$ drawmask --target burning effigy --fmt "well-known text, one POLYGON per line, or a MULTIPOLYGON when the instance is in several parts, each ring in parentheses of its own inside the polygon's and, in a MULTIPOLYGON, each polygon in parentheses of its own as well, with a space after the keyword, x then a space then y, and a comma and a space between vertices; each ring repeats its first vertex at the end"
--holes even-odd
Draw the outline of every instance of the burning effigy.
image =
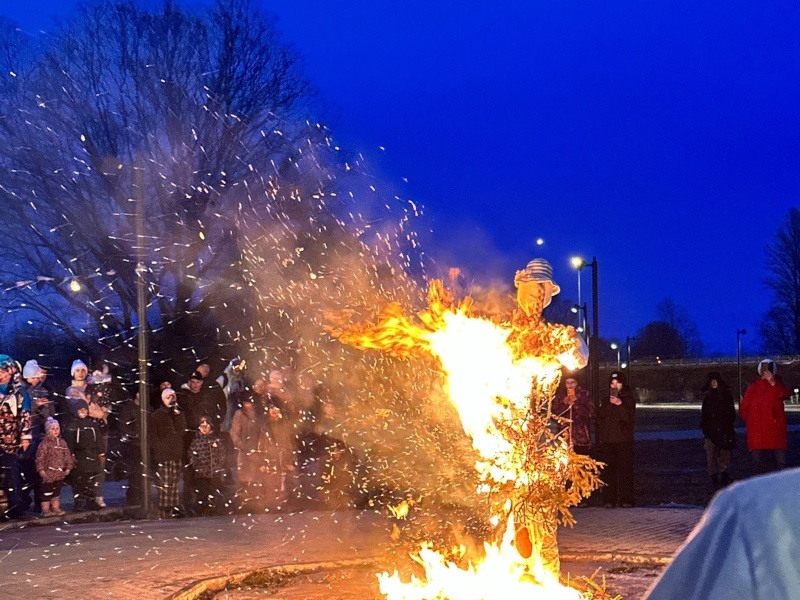
POLYGON ((535 259, 516 274, 517 307, 505 321, 477 316, 474 298, 468 296, 459 302, 440 280, 430 282, 426 308, 411 317, 398 303, 389 304, 374 322, 330 330, 340 342, 364 349, 375 349, 394 357, 408 359, 428 355, 436 358, 450 402, 456 407, 462 426, 478 455, 475 465, 478 477, 477 495, 489 500, 494 539, 484 543, 482 556, 449 558, 426 543, 413 559, 425 568, 425 578, 402 582, 398 573, 379 575, 381 592, 391 599, 494 598, 502 581, 504 592, 546 590, 546 597, 579 598, 577 591, 561 586, 558 579, 560 568, 556 538, 558 523, 573 524, 571 509, 600 485, 597 461, 573 452, 569 439, 551 427, 553 419, 550 408, 563 369, 574 370, 586 366, 589 351, 573 327, 548 324, 542 320, 542 311, 560 290, 552 279, 552 267, 544 259, 535 259))

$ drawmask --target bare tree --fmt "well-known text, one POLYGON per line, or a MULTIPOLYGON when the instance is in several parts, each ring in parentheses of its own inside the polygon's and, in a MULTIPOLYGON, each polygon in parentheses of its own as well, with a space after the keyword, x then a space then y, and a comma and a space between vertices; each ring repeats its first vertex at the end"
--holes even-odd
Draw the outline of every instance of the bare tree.
POLYGON ((800 354, 800 209, 792 208, 776 233, 774 241, 766 248, 767 270, 769 275, 765 281, 765 285, 772 295, 770 307, 761 320, 760 331, 765 350, 772 353, 789 354, 800 354))
POLYGON ((43 324, 56 325, 81 344, 98 340, 110 348, 126 344, 136 324, 133 217, 137 199, 142 197, 147 213, 149 279, 154 299, 149 316, 153 326, 162 330, 201 310, 215 288, 230 286, 231 267, 239 257, 237 230, 242 198, 236 187, 250 185, 263 191, 276 188, 275 179, 310 144, 323 144, 324 135, 306 125, 302 114, 312 90, 300 74, 297 59, 278 37, 272 22, 249 0, 218 1, 210 10, 194 15, 167 1, 160 12, 148 12, 132 2, 102 2, 83 7, 30 61, 15 28, 0 27, 0 59, 13 75, 13 84, 0 89, 0 160, 5 172, 0 183, 4 208, 13 218, 0 243, 4 264, 5 302, 23 306, 43 324), (61 284, 73 278, 82 285, 78 293, 61 284), (55 283, 38 288, 24 282, 55 283))
POLYGON ((697 357, 702 355, 703 351, 703 344, 696 324, 691 318, 685 307, 679 305, 669 298, 665 298, 656 306, 657 320, 668 323, 680 336, 684 346, 681 353, 683 357, 697 357))

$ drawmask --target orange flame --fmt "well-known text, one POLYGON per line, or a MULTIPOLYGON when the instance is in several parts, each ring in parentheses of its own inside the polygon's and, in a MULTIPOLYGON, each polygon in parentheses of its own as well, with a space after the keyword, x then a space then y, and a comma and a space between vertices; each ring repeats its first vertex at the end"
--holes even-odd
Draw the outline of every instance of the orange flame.
MULTIPOLYGON (((462 426, 480 456, 475 466, 482 482, 477 493, 504 493, 508 499, 492 522, 509 522, 500 545, 486 544, 483 562, 465 571, 426 545, 415 558, 426 569, 426 582, 415 578, 403 584, 397 575, 381 574, 381 591, 391 600, 457 598, 497 598, 499 589, 529 595, 533 588, 546 589, 549 598, 580 598, 577 592, 558 583, 557 550, 555 561, 542 562, 542 550, 550 531, 554 543, 557 514, 569 515, 566 507, 556 506, 551 497, 564 495, 572 454, 567 441, 551 435, 548 429, 549 403, 561 376, 561 367, 578 368, 586 365, 585 347, 573 328, 540 324, 538 316, 516 312, 510 323, 500 324, 470 315, 473 300, 468 297, 458 305, 439 280, 432 283, 428 293, 428 307, 413 320, 396 304, 388 306, 376 323, 332 332, 341 341, 362 348, 377 348, 395 357, 411 357, 427 354, 435 356, 441 364, 449 397, 458 411, 462 426), (512 543, 517 530, 531 537, 531 555, 525 559, 512 543), (513 513, 520 521, 515 531, 513 513)), ((574 503, 597 486, 595 462, 588 460, 576 464, 588 471, 588 484, 571 492, 574 503)))

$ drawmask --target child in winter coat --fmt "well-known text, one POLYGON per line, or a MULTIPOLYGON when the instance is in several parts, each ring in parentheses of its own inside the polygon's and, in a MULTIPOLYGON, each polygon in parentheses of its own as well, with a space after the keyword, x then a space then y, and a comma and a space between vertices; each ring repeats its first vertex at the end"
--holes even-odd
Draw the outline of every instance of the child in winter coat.
POLYGON ((222 482, 221 478, 225 465, 225 452, 219 437, 214 433, 211 418, 207 416, 201 416, 197 433, 189 448, 189 464, 194 470, 194 479, 196 490, 197 507, 200 514, 212 514, 216 510, 222 482))
POLYGON ((73 488, 76 511, 87 510, 100 510, 101 506, 96 501, 97 491, 96 486, 101 470, 101 457, 106 451, 103 441, 103 437, 95 420, 89 418, 88 404, 83 400, 73 401, 73 408, 76 417, 68 427, 66 435, 66 441, 75 459, 75 465, 70 477, 70 483, 73 488))
POLYGON ((60 437, 60 424, 50 416, 45 423, 45 434, 38 446, 35 462, 37 471, 41 479, 41 509, 43 517, 54 515, 59 516, 66 514, 60 507, 60 494, 65 478, 73 468, 75 463, 74 458, 65 440, 60 437))

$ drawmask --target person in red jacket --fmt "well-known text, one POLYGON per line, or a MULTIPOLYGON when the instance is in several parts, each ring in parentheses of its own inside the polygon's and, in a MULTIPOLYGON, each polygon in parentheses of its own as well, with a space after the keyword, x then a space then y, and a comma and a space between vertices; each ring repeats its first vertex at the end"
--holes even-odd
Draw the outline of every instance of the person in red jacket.
POLYGON ((761 474, 785 468, 788 439, 784 402, 791 394, 776 376, 777 364, 768 358, 759 362, 758 369, 760 377, 748 387, 741 402, 739 413, 746 426, 747 447, 753 459, 757 472, 761 474))

